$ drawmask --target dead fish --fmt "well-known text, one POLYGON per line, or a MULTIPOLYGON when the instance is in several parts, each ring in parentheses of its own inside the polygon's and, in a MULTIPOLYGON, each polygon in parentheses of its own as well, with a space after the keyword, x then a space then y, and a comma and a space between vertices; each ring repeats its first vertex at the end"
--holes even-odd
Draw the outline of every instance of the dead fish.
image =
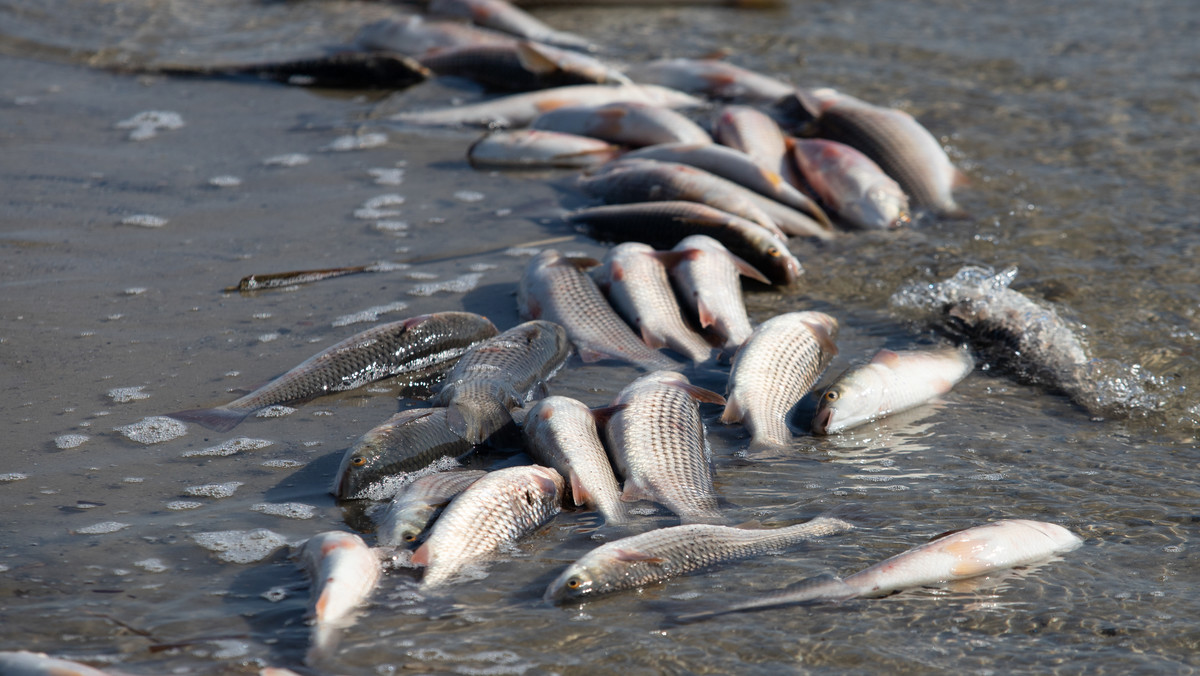
POLYGON ((596 47, 583 37, 567 32, 554 29, 523 10, 504 0, 432 0, 426 8, 430 14, 467 18, 474 24, 528 39, 556 46, 595 52, 596 47))
POLYGON ((854 528, 853 524, 837 518, 818 517, 805 523, 774 529, 753 529, 707 524, 689 524, 659 529, 605 543, 570 565, 547 587, 543 599, 548 602, 573 602, 623 590, 636 588, 740 560, 787 550, 817 538, 840 533, 854 528))
POLYGON ((597 429, 597 417, 606 420, 616 411, 612 407, 594 411, 578 400, 560 396, 550 396, 540 401, 528 410, 522 430, 527 451, 536 462, 552 467, 567 479, 575 506, 585 505, 602 513, 606 524, 621 524, 629 520, 626 508, 620 499, 620 489, 597 429))
POLYGON ((453 500, 434 524, 428 538, 413 555, 412 563, 427 566, 421 582, 421 589, 434 589, 445 585, 469 567, 479 565, 495 554, 502 546, 512 544, 549 522, 561 509, 564 487, 563 478, 552 469, 535 465, 503 468, 489 473, 475 482, 453 500))
POLYGON ((648 245, 636 242, 627 242, 611 248, 603 264, 594 275, 597 283, 606 294, 613 305, 640 333, 643 342, 653 348, 669 347, 697 363, 707 361, 712 358, 713 349, 702 336, 690 327, 684 318, 668 278, 667 265, 674 266, 683 256, 669 252, 658 253, 648 245))
POLYGON ((717 508, 717 493, 714 485, 710 450, 697 402, 723 404, 724 398, 715 393, 693 385, 680 373, 659 371, 640 377, 622 389, 613 404, 622 407, 612 418, 605 430, 616 469, 624 479, 622 501, 650 500, 657 502, 681 517, 683 522, 717 522, 723 519, 717 508))
POLYGON ((391 265, 382 262, 370 265, 354 266, 314 270, 307 270, 265 274, 261 275, 254 274, 243 277, 236 286, 224 288, 224 292, 250 292, 262 290, 289 287, 349 275, 369 272, 386 271, 391 265))
POLYGON ((583 54, 527 41, 521 41, 509 45, 499 44, 471 45, 450 49, 442 49, 421 57, 421 64, 440 76, 455 76, 469 79, 489 89, 505 91, 523 91, 578 84, 631 83, 624 75, 594 58, 583 54))
POLYGON ((463 312, 442 312, 379 325, 343 340, 324 350, 254 391, 232 402, 215 408, 187 410, 168 414, 172 418, 187 422, 194 422, 217 431, 229 431, 253 412, 272 405, 302 401, 324 394, 350 390, 384 378, 403 375, 415 381, 434 377, 450 367, 468 347, 496 334, 496 329, 490 321, 476 314, 463 312))
POLYGON ((402 53, 420 59, 442 50, 451 50, 472 46, 495 45, 515 45, 519 39, 507 34, 477 27, 457 21, 429 21, 419 14, 400 18, 376 21, 361 27, 354 42, 363 49, 402 53))
POLYGON ((684 254, 683 260, 669 270, 677 285, 681 296, 697 316, 701 327, 710 329, 720 337, 724 351, 731 355, 750 337, 752 328, 743 299, 740 278, 741 274, 766 284, 770 281, 748 263, 730 252, 719 241, 704 235, 693 235, 680 241, 672 250, 684 254))
POLYGON ((847 145, 822 139, 797 139, 792 143, 791 155, 805 181, 826 206, 852 227, 866 229, 881 229, 896 228, 909 222, 908 197, 896 182, 866 155, 847 145))
POLYGON ((838 377, 821 396, 812 423, 813 434, 831 434, 918 406, 948 391, 974 369, 974 361, 968 352, 956 347, 930 351, 902 351, 880 350, 868 364, 850 369, 838 377))
POLYGON ((327 531, 309 538, 301 547, 298 554, 301 564, 313 582, 308 614, 312 623, 310 647, 306 657, 306 664, 329 657, 336 647, 339 632, 353 623, 353 613, 370 595, 378 583, 382 570, 378 557, 357 535, 338 531, 327 531))
POLYGON ((569 258, 552 249, 546 249, 533 258, 528 265, 518 286, 518 306, 523 319, 541 318, 563 325, 583 361, 590 362, 609 357, 632 363, 648 370, 679 368, 677 364, 664 355, 649 348, 637 337, 611 307, 591 277, 582 270, 600 263, 592 259, 580 260, 569 258))
POLYGON ((774 284, 787 285, 794 283, 802 273, 802 266, 780 238, 757 224, 728 213, 695 202, 668 201, 633 204, 601 206, 578 210, 566 216, 568 221, 584 227, 589 235, 600 241, 641 241, 659 249, 670 249, 687 236, 698 234, 707 235, 721 242, 726 248, 758 269, 774 284))
POLYGON ((714 137, 717 142, 743 152, 764 168, 780 173, 787 180, 795 184, 787 155, 787 141, 781 129, 773 119, 759 110, 748 106, 731 105, 723 107, 714 127, 714 137))
POLYGON ((791 438, 786 419, 790 411, 812 387, 837 351, 835 344, 838 328, 838 320, 824 313, 804 311, 782 314, 769 319, 758 327, 734 357, 726 406, 721 419, 723 423, 743 422, 752 437, 751 450, 785 447, 791 438))
POLYGON ((528 130, 498 131, 489 133, 471 145, 468 151, 468 161, 477 168, 584 168, 604 163, 620 154, 620 147, 594 138, 559 132, 528 130))
POLYGON ((0 651, 0 672, 6 676, 118 676, 118 672, 103 671, 78 662, 52 657, 46 654, 21 650, 22 651, 0 651))
POLYGON ((570 354, 571 346, 566 329, 554 322, 539 319, 528 321, 474 346, 464 353, 447 376, 441 389, 431 403, 447 407, 446 422, 449 429, 473 444, 482 443, 502 428, 512 423, 511 409, 521 407, 559 370, 570 354))
POLYGON ((540 114, 560 107, 583 105, 599 105, 620 101, 633 101, 674 108, 701 106, 701 101, 684 93, 650 85, 574 85, 505 96, 476 103, 423 111, 401 112, 389 118, 397 122, 420 125, 461 126, 465 125, 525 127, 540 114))
POLYGON ((351 499, 360 495, 369 487, 390 477, 398 477, 422 470, 445 458, 457 459, 471 452, 475 445, 449 429, 446 408, 416 408, 399 412, 361 436, 345 453, 334 480, 332 494, 341 499, 351 499))
POLYGON ((154 72, 173 75, 212 77, 251 76, 296 85, 336 89, 369 89, 373 88, 402 89, 421 82, 431 75, 430 71, 412 58, 401 53, 342 51, 324 56, 276 62, 203 65, 166 65, 154 68, 154 72))
POLYGON ((465 489, 487 473, 481 470, 453 470, 442 472, 437 472, 420 477, 408 484, 392 498, 383 514, 379 518, 376 533, 377 543, 381 546, 401 547, 414 544, 440 510, 465 489))
POLYGON ((623 146, 640 147, 664 143, 697 143, 712 142, 708 133, 688 118, 669 108, 637 101, 615 101, 597 105, 562 106, 542 113, 531 121, 530 126, 534 129, 557 131, 592 137, 623 146))
POLYGON ((858 597, 877 597, 901 590, 980 576, 1014 567, 1030 565, 1073 550, 1082 544, 1082 539, 1057 524, 1020 519, 998 521, 950 533, 842 579, 832 575, 824 575, 799 582, 782 592, 746 602, 735 602, 717 611, 678 616, 681 621, 693 621, 729 613, 825 601, 840 601, 858 597))
POLYGON ((766 103, 775 101, 795 90, 793 86, 781 81, 719 59, 670 58, 652 61, 633 68, 630 74, 635 81, 661 85, 714 99, 735 100, 766 103))

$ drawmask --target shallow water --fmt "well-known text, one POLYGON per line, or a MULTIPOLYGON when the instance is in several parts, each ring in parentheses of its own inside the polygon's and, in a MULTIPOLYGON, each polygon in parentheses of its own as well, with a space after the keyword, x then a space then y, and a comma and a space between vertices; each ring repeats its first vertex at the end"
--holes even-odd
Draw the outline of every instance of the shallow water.
MULTIPOLYGON (((733 522, 791 523, 844 503, 857 505, 863 529, 793 552, 576 606, 549 608, 539 598, 558 570, 608 534, 591 513, 569 513, 448 597, 421 599, 409 570, 391 571, 325 671, 329 673, 697 673, 862 672, 1189 673, 1200 667, 1193 540, 1200 509, 1196 456, 1200 271, 1196 212, 1199 8, 1186 3, 1091 2, 1086 12, 1031 2, 864 2, 802 2, 764 13, 715 8, 544 8, 537 14, 557 27, 585 34, 625 62, 734 48, 737 63, 803 84, 832 86, 870 101, 904 107, 945 140, 973 183, 957 193, 971 219, 919 223, 909 231, 846 236, 826 244, 792 243, 808 271, 796 290, 754 292, 747 301, 755 321, 795 309, 818 309, 840 318, 840 352, 825 379, 879 349, 928 344, 937 336, 891 312, 888 300, 905 282, 943 280, 965 264, 1020 268, 1012 288, 1049 301, 1082 329, 1092 355, 1143 366, 1164 406, 1126 419, 1095 420, 1059 393, 978 369, 937 405, 830 439, 797 434, 792 454, 747 461, 736 456, 747 438, 705 405, 721 492, 733 522), (910 592, 879 600, 741 615, 679 628, 664 623, 664 615, 779 587, 819 571, 849 573, 951 529, 1007 516, 1061 522, 1087 541, 1058 561, 981 585, 910 592)), ((0 405, 8 431, 0 459, 0 649, 40 650, 137 674, 251 673, 264 664, 296 665, 306 645, 304 577, 281 547, 327 529, 367 528, 358 505, 339 506, 326 491, 346 445, 396 410, 397 387, 385 383, 311 402, 282 417, 252 418, 225 435, 190 426, 184 436, 145 446, 114 430, 166 412, 223 403, 368 325, 338 319, 397 302, 380 321, 453 308, 481 312, 503 329, 518 323, 513 291, 529 253, 506 248, 573 233, 556 216, 583 200, 569 189, 570 172, 504 174, 471 171, 463 157, 474 131, 407 131, 386 124, 390 112, 474 97, 470 89, 430 82, 395 95, 317 92, 262 83, 115 74, 85 66, 305 54, 349 39, 356 27, 396 9, 372 3, 5 2, 0 2, 0 164, 4 176, 0 332, 6 395, 0 405), (375 263, 411 262, 410 267, 248 295, 221 292, 247 274, 375 263), (177 112, 184 125, 136 142, 117 124, 145 111, 177 112), (339 138, 382 133, 381 145, 340 152, 339 138), (230 553, 201 546, 223 531, 242 531, 230 553)), ((606 404, 638 371, 618 364, 571 361, 549 388, 594 405, 606 404)), ((725 371, 688 369, 693 382, 722 391, 725 371)), ((558 248, 599 256, 605 248, 578 236, 558 248)))

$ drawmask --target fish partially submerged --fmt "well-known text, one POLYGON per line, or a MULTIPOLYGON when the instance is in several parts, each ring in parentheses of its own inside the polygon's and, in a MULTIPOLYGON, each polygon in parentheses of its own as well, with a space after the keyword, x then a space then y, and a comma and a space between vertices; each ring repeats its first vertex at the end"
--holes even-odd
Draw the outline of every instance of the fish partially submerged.
POLYGON ((732 355, 749 338, 753 330, 746 310, 741 287, 740 276, 746 276, 768 285, 768 280, 750 264, 733 254, 718 241, 705 235, 693 235, 680 241, 673 250, 683 255, 681 261, 669 270, 682 300, 694 313, 702 328, 710 329, 720 338, 723 349, 727 355, 732 355))
POLYGON ((599 105, 564 106, 542 113, 531 121, 530 128, 571 133, 600 139, 608 142, 625 146, 640 147, 666 143, 697 143, 712 142, 708 133, 685 116, 669 108, 636 101, 615 101, 599 105))
POLYGON ((217 431, 229 431, 253 412, 272 405, 298 402, 329 393, 351 390, 384 378, 402 375, 414 382, 433 380, 447 369, 471 346, 496 334, 496 327, 487 318, 468 312, 442 312, 379 325, 343 340, 322 351, 252 392, 227 404, 213 408, 178 411, 167 416, 186 422, 194 422, 217 431))
POLYGON ((420 57, 421 64, 439 76, 453 76, 467 78, 491 90, 508 91, 526 91, 551 87, 585 84, 629 84, 629 79, 612 67, 584 54, 529 41, 521 41, 510 44, 492 44, 470 45, 438 50, 420 57))
POLYGON ((0 651, 0 674, 7 676, 119 676, 118 672, 105 671, 74 661, 52 657, 44 653, 22 651, 0 651))
POLYGON ((306 658, 308 664, 329 657, 335 648, 340 631, 353 623, 353 612, 367 599, 378 583, 382 572, 380 560, 359 536, 347 532, 327 531, 309 538, 301 547, 298 554, 300 562, 312 581, 312 588, 309 615, 312 626, 310 645, 306 658))
POLYGON ((470 146, 467 157, 472 166, 479 168, 584 168, 607 162, 620 154, 619 146, 593 138, 560 132, 525 129, 521 130, 491 132, 482 137, 470 146))
POLYGON ((378 521, 376 533, 377 543, 381 546, 399 547, 413 545, 439 512, 457 495, 486 474, 484 470, 468 470, 462 469, 428 474, 416 479, 402 488, 391 500, 378 521))

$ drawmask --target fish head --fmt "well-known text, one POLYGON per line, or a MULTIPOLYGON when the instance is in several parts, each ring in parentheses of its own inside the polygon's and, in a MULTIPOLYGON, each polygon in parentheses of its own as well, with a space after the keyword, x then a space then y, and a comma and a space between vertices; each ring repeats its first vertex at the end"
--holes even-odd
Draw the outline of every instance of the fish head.
POLYGON ((581 561, 573 564, 561 573, 547 588, 543 596, 544 601, 555 604, 576 601, 590 598, 602 593, 602 587, 594 571, 581 561))
POLYGON ((332 493, 340 499, 351 499, 378 478, 380 463, 384 454, 380 444, 380 439, 368 432, 346 451, 335 476, 332 493))
POLYGON ((1057 553, 1065 552, 1075 549, 1083 543, 1082 539, 1064 527, 1051 523, 1029 520, 1015 520, 1051 540, 1053 550, 1057 553))
POLYGON ((883 382, 874 364, 849 370, 839 377, 820 396, 811 426, 814 434, 833 434, 866 422, 886 414, 883 402, 884 397, 883 382))

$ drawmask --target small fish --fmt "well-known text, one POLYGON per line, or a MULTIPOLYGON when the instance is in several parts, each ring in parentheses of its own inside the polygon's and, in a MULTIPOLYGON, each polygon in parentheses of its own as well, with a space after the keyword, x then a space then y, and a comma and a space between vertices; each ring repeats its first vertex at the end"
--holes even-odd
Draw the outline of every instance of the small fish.
POLYGON ((575 399, 559 396, 551 396, 540 401, 529 409, 522 429, 527 451, 536 462, 552 467, 567 479, 575 506, 585 505, 600 512, 608 525, 628 522, 627 509, 620 499, 620 489, 597 429, 597 417, 606 419, 617 411, 611 408, 594 411, 575 399))
POLYGON ((401 547, 414 544, 443 507, 469 486, 487 473, 481 470, 453 470, 442 472, 437 472, 420 477, 408 484, 392 498, 383 514, 379 518, 376 533, 377 543, 381 546, 401 547))
POLYGON ((668 201, 623 205, 608 205, 577 210, 568 215, 567 220, 585 227, 591 236, 601 241, 640 241, 659 249, 670 249, 687 236, 699 234, 707 235, 719 241, 729 250, 765 274, 772 283, 785 286, 794 283, 802 273, 802 266, 780 238, 757 224, 728 213, 695 202, 668 201))
POLYGON ((23 651, 0 651, 0 674, 7 676, 118 676, 117 672, 103 671, 78 662, 52 657, 46 654, 21 650, 23 651))
POLYGON ((614 401, 614 406, 622 406, 605 428, 616 470, 624 479, 622 501, 650 500, 657 502, 681 517, 684 522, 715 522, 723 519, 717 508, 717 496, 714 484, 710 450, 697 402, 723 404, 724 400, 720 395, 693 385, 681 373, 659 371, 640 377, 622 389, 614 401))
POLYGON ((521 316, 526 319, 545 319, 563 326, 584 362, 592 362, 609 357, 635 364, 647 370, 679 368, 677 364, 664 355, 647 347, 630 329, 611 307, 595 283, 582 268, 599 265, 599 261, 571 259, 552 249, 546 249, 533 258, 524 272, 518 288, 518 304, 521 316))
POLYGON ((309 614, 312 625, 310 645, 306 660, 309 664, 330 656, 335 648, 340 630, 353 624, 353 613, 371 594, 380 579, 382 570, 378 557, 357 535, 338 531, 327 531, 311 537, 300 548, 298 558, 312 581, 312 595, 309 607, 309 614))
POLYGON ((967 351, 956 348, 946 348, 932 351, 879 351, 868 364, 847 370, 834 381, 821 397, 812 422, 813 434, 831 434, 918 406, 937 396, 945 393, 972 371, 975 363, 967 351))
POLYGON ((414 380, 432 378, 448 368, 471 346, 497 334, 494 325, 484 317, 467 312, 442 312, 379 325, 345 339, 324 350, 254 391, 232 402, 215 408, 187 410, 168 414, 172 418, 187 422, 194 422, 217 431, 229 431, 253 412, 269 406, 306 400, 320 395, 354 389, 374 381, 402 374, 414 380))
POLYGON ((431 75, 430 71, 415 60, 402 53, 342 51, 322 56, 285 61, 210 65, 167 65, 156 67, 152 71, 170 75, 213 77, 252 76, 295 85, 335 89, 363 89, 374 88, 401 89, 421 82, 431 75))
POLYGON ((477 168, 584 168, 607 162, 621 153, 618 146, 593 138, 558 132, 526 129, 522 130, 491 132, 472 144, 468 151, 468 161, 477 168))
POLYGON ((704 235, 693 235, 680 241, 673 250, 684 254, 683 260, 669 270, 682 297, 694 312, 703 328, 710 328, 722 341, 723 350, 730 356, 748 339, 753 330, 745 307, 739 276, 747 276, 769 285, 768 280, 751 265, 733 254, 715 239, 704 235))
POLYGON ((340 499, 353 499, 370 486, 387 478, 419 471, 444 458, 459 458, 471 451, 475 446, 449 429, 445 408, 416 408, 399 412, 363 435, 345 452, 334 481, 332 493, 340 499))
POLYGON ((752 529, 706 524, 689 524, 659 529, 609 542, 593 550, 568 567, 547 588, 543 597, 546 602, 564 602, 582 600, 610 593, 639 587, 744 559, 782 551, 801 545, 812 539, 840 533, 854 528, 853 524, 837 518, 819 517, 808 522, 787 527, 770 529, 752 529))
POLYGON ((438 50, 421 57, 421 64, 440 76, 455 76, 469 79, 491 90, 510 91, 526 91, 551 87, 582 84, 629 83, 629 79, 613 68, 587 55, 527 41, 521 41, 510 44, 469 45, 455 48, 438 50))
POLYGON ((594 52, 596 47, 583 37, 553 28, 505 0, 432 0, 428 5, 427 10, 430 14, 465 18, 477 25, 555 46, 594 52))
POLYGON ((793 86, 771 77, 746 69, 716 58, 695 59, 685 58, 672 58, 652 61, 633 68, 630 76, 636 81, 661 85, 695 94, 701 94, 709 98, 764 103, 772 102, 795 91, 793 86))
POLYGON ((791 155, 805 181, 826 206, 852 227, 864 229, 883 229, 896 228, 909 222, 908 197, 896 182, 866 155, 847 145, 822 139, 797 139, 792 144, 791 155))
POLYGON ((812 387, 837 351, 834 341, 839 329, 837 319, 823 313, 806 311, 782 314, 769 319, 758 327, 734 357, 726 406, 721 419, 723 423, 743 422, 752 437, 751 450, 784 447, 792 437, 786 419, 790 411, 812 387))
POLYGON ((980 576, 1014 567, 1030 565, 1073 550, 1082 544, 1082 539, 1057 524, 1020 519, 998 521, 950 533, 842 579, 831 575, 824 575, 802 581, 781 592, 745 602, 737 602, 716 611, 678 616, 681 621, 699 620, 728 613, 826 601, 840 601, 858 597, 879 597, 900 590, 980 576))
POLYGON ((496 470, 479 479, 453 500, 434 524, 426 540, 413 555, 412 563, 427 566, 421 583, 421 589, 434 589, 445 585, 469 567, 478 565, 494 555, 502 546, 511 544, 532 533, 559 513, 565 488, 563 478, 553 469, 535 465, 527 465, 496 470))
POLYGON ((685 116, 669 108, 636 101, 615 101, 610 103, 595 105, 564 106, 542 113, 531 121, 530 128, 571 133, 596 138, 623 146, 640 147, 664 143, 697 143, 712 142, 708 133, 685 116))
POLYGON ((354 41, 362 49, 403 53, 418 59, 431 55, 439 51, 486 45, 515 45, 519 40, 508 34, 473 26, 457 21, 429 21, 419 14, 399 18, 376 21, 361 27, 354 41))
POLYGON ((596 272, 595 279, 615 307, 640 333, 643 342, 653 348, 668 347, 698 363, 711 360, 713 350, 703 337, 689 326, 683 316, 669 280, 667 266, 673 266, 683 257, 679 253, 657 252, 649 245, 634 242, 626 242, 613 247, 606 256, 604 263, 596 272))
POLYGON ((243 277, 236 286, 224 288, 224 292, 248 292, 300 285, 348 275, 385 270, 388 266, 384 264, 373 264, 369 265, 313 270, 293 271, 260 275, 254 274, 243 277))

